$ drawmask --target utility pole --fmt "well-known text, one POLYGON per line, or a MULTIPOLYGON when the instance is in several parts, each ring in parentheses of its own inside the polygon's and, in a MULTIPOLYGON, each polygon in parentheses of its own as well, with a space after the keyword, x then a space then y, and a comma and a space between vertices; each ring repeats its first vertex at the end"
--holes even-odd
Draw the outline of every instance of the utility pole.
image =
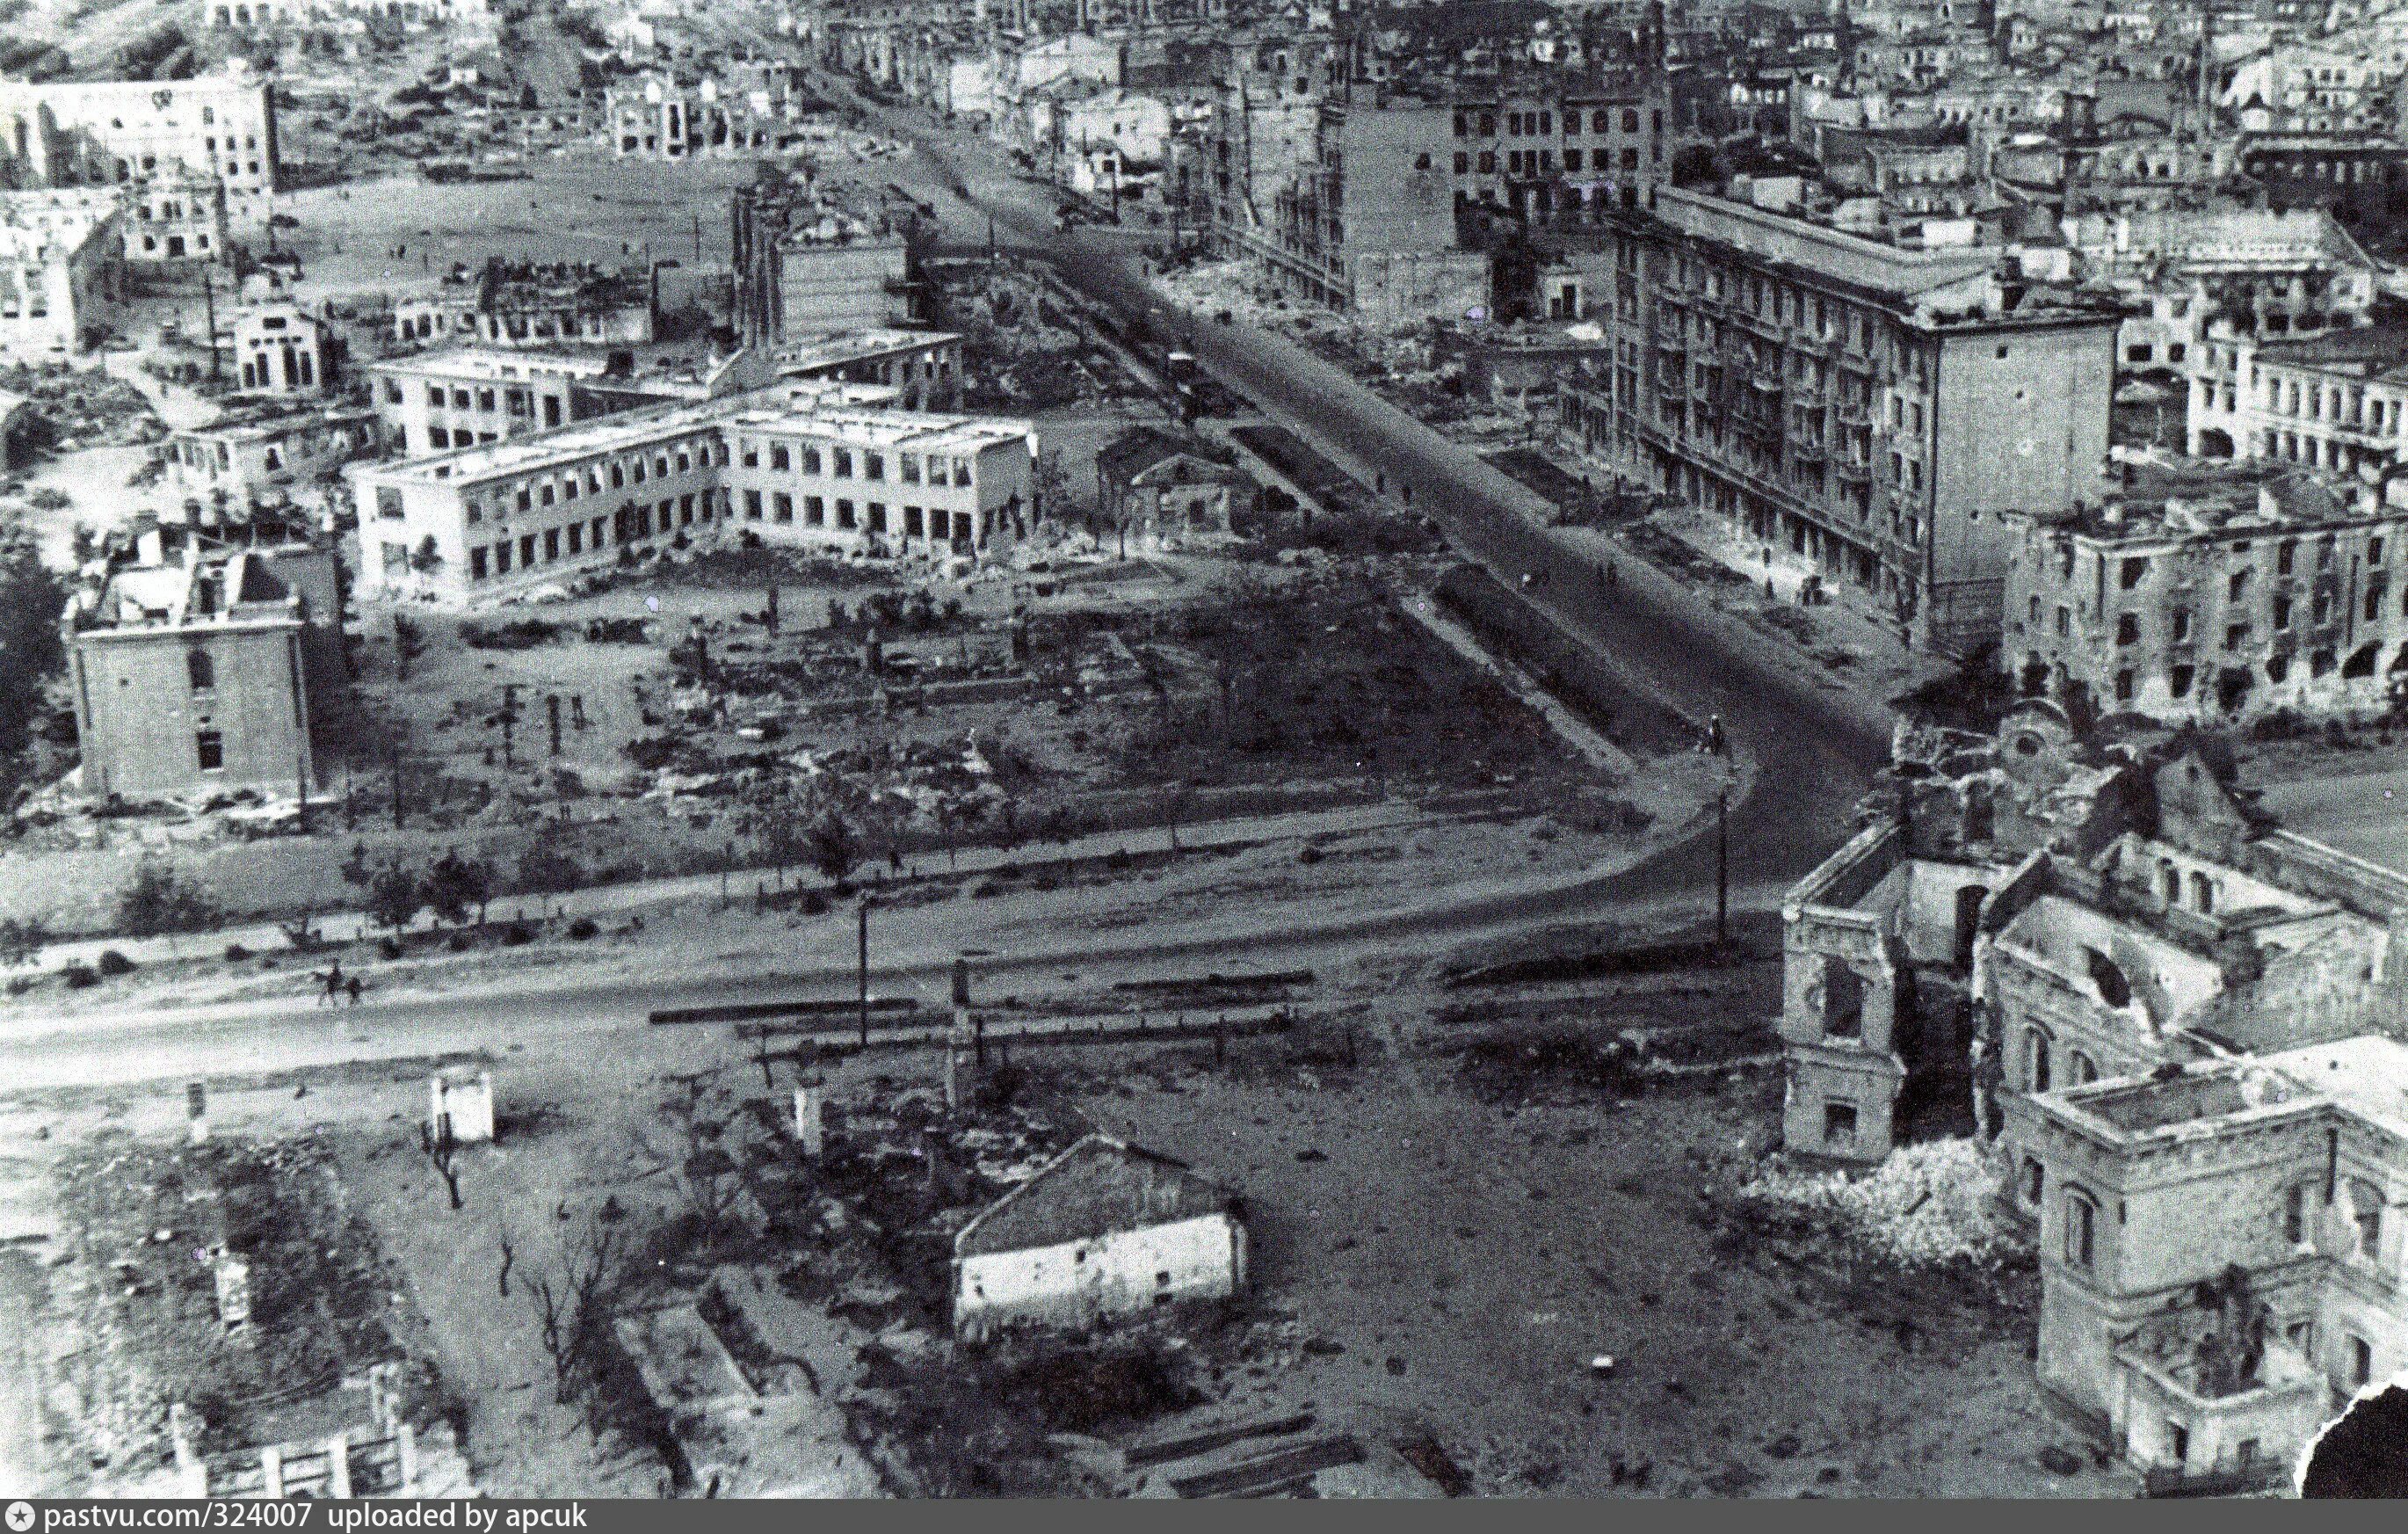
POLYGON ((1716 834, 1716 878, 1715 935, 1718 945, 1727 940, 1728 855, 1727 819, 1729 790, 1727 783, 1718 790, 1716 834))
POLYGON ((702 260, 702 244, 699 216, 697 212, 693 218, 693 244, 695 261, 698 267, 702 260))
POLYGON ((212 383, 221 381, 221 363, 214 304, 214 288, 210 264, 202 265, 205 296, 205 315, 210 355, 210 377, 212 383))
POLYGON ((867 941, 869 899, 864 895, 857 905, 858 1025, 860 1045, 866 1050, 869 1040, 869 1000, 867 957, 867 941))
POLYGON ((562 753, 562 709, 559 694, 547 694, 548 718, 550 736, 550 754, 557 758, 562 753))

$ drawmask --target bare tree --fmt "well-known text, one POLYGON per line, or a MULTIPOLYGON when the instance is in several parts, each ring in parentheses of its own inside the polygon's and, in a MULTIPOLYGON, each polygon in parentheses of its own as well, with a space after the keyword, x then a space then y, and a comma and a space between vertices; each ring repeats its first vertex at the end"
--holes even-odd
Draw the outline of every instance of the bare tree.
POLYGON ((609 1341, 610 1288, 617 1269, 620 1227, 588 1216, 565 1226, 557 1269, 550 1272, 529 1272, 523 1281, 530 1309, 538 1323, 541 1343, 555 1373, 555 1402, 567 1405, 594 1384, 597 1369, 606 1359, 609 1341))
POLYGON ((638 1144, 655 1165, 673 1173, 689 1218, 708 1231, 724 1226, 738 1194, 738 1165, 728 1148, 737 1105, 721 1068, 669 1076, 673 1090, 661 1103, 655 1114, 669 1143, 665 1150, 640 1129, 635 1134, 638 1144))

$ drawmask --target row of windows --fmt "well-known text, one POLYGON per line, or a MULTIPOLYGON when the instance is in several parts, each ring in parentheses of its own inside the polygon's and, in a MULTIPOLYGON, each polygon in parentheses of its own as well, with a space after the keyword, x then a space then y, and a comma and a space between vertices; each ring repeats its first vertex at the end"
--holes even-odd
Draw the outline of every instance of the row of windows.
MULTIPOLYGON (((816 495, 801 496, 801 525, 862 531, 882 536, 896 530, 905 538, 926 538, 933 541, 968 540, 979 536, 978 519, 969 512, 950 512, 943 509, 902 505, 899 530, 891 526, 886 504, 871 501, 857 509, 851 498, 836 498, 831 523, 829 501, 816 495)), ((747 521, 791 524, 796 521, 796 497, 785 492, 765 493, 749 489, 743 492, 743 516, 747 521)))
MULTIPOLYGON (((557 478, 520 483, 512 494, 516 510, 526 511, 604 493, 605 480, 611 491, 691 471, 697 467, 724 466, 727 461, 726 445, 706 441, 653 452, 649 458, 641 454, 564 473, 557 478)), ((487 508, 480 499, 471 495, 463 499, 466 521, 472 524, 481 521, 487 508)))
MULTIPOLYGON (((740 463, 746 468, 761 467, 765 454, 770 470, 781 472, 798 471, 807 475, 881 481, 888 478, 887 453, 875 450, 806 444, 796 450, 782 442, 763 443, 751 437, 740 440, 740 463)), ((906 485, 924 482, 931 484, 968 488, 973 484, 973 461, 968 458, 902 452, 894 455, 896 479, 906 485)))
POLYGON ((624 506, 609 516, 598 516, 487 545, 468 549, 469 579, 479 581, 604 549, 614 526, 622 545, 701 523, 708 525, 724 512, 724 502, 707 492, 699 495, 690 494, 647 505, 624 506))
MULTIPOLYGON (((1507 136, 1553 136, 1555 127, 1555 115, 1551 109, 1529 111, 1510 111, 1504 114, 1507 136)), ((1454 114, 1453 132, 1456 138, 1498 136, 1498 114, 1493 111, 1458 111, 1454 114)), ((1585 113, 1589 132, 1599 136, 1612 131, 1616 109, 1598 108, 1585 113)), ((1582 108, 1565 108, 1562 117, 1563 136, 1579 136, 1584 118, 1582 108)), ((1620 132, 1628 135, 1640 132, 1640 109, 1623 107, 1619 111, 1620 132)), ((1662 115, 1659 109, 1650 111, 1650 132, 1662 133, 1662 115)))
MULTIPOLYGON (((1506 174, 1520 177, 1552 174, 1555 168, 1553 151, 1508 151, 1505 161, 1506 174)), ((1567 148, 1562 152, 1562 171, 1574 174, 1586 168, 1601 172, 1614 167, 1608 150, 1599 149, 1585 157, 1580 149, 1567 148)), ((1476 156, 1477 174, 1491 175, 1497 172, 1498 161, 1495 151, 1482 151, 1476 156)), ((1455 152, 1452 166, 1455 175, 1472 174, 1476 157, 1464 151, 1455 152)), ((1637 148, 1624 148, 1619 153, 1619 167, 1624 170, 1637 170, 1640 163, 1637 148)))

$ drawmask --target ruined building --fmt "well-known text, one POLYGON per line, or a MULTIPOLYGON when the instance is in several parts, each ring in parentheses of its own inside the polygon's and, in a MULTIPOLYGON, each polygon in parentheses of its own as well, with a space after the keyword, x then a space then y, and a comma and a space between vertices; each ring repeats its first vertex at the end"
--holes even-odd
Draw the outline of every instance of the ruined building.
POLYGON ((98 591, 80 594, 68 605, 64 625, 82 760, 81 789, 94 799, 256 790, 298 796, 316 779, 312 719, 338 714, 346 670, 341 639, 341 588, 333 552, 307 545, 223 550, 193 538, 174 559, 146 550, 147 562, 114 570, 98 591))
POLYGON ((2026 1146, 2046 1194, 2041 1207, 2042 1301, 2036 1368, 2043 1391, 2146 1471, 2155 1489, 2283 1483, 2300 1451, 2356 1391, 2408 1367, 2408 1307, 2401 1299, 2408 1222, 2394 1214, 2408 1194, 2408 1046, 2367 1035, 2247 1058, 2220 1059, 2059 1089, 2017 1104, 2008 1132, 2026 1146))
POLYGON ((2100 500, 2007 516, 2011 531, 2000 658, 2025 695, 2053 698, 2086 718, 2134 712, 2157 721, 2240 724, 2283 710, 2315 718, 2385 712, 2408 668, 2408 582, 2394 572, 2408 555, 2408 487, 2329 479, 2284 464, 2198 465, 2175 470, 2142 465, 2100 500))
POLYGON ((2053 1088, 2186 1062, 2256 1055, 2408 1025, 2408 880, 2276 827, 2230 786, 2229 769, 2209 745, 2185 738, 2085 753, 2053 706, 2028 703, 2009 718, 1996 739, 1908 731, 1874 823, 1799 884, 1784 906, 1784 1038, 1789 1062, 1784 1138, 1794 1150, 1875 1161, 1908 1129, 1956 1127, 1968 1107, 1980 1132, 1997 1139, 2019 1204, 2039 1208, 2045 1176, 2012 1128, 2014 1104, 2053 1088))
POLYGON ((765 165, 754 184, 738 189, 731 202, 731 251, 735 325, 742 345, 760 346, 851 330, 878 328, 914 322, 914 266, 908 229, 882 212, 866 218, 765 165))

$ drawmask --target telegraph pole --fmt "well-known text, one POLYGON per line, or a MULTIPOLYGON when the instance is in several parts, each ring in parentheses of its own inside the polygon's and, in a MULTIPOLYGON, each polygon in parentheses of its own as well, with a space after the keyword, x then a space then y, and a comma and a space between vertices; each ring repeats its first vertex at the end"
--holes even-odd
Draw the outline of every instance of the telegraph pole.
POLYGON ((214 288, 210 264, 204 263, 202 266, 205 294, 205 315, 210 355, 210 376, 212 383, 221 382, 221 363, 214 304, 214 288))
POLYGON ((865 895, 860 898, 857 908, 858 1028, 860 1044, 866 1050, 869 1040, 869 1000, 867 957, 867 939, 869 906, 868 897, 865 895))
POLYGON ((1727 783, 1717 791, 1715 932, 1717 945, 1727 941, 1728 856, 1727 822, 1729 790, 1727 783))

